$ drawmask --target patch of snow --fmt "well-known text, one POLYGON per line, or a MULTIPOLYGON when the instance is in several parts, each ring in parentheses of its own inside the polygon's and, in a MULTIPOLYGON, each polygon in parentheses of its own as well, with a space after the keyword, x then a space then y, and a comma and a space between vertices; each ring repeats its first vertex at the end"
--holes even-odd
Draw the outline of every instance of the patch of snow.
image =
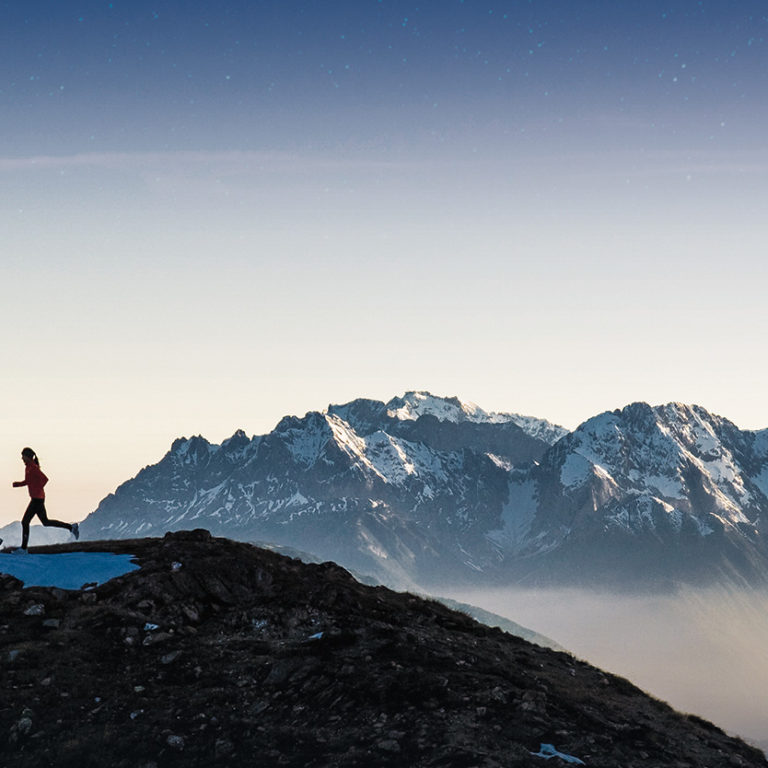
POLYGON ((684 497, 684 492, 682 480, 678 474, 671 476, 661 474, 651 475, 641 475, 637 470, 633 469, 629 474, 630 479, 635 483, 639 485, 643 485, 650 490, 655 491, 655 495, 665 498, 680 499, 684 497))
POLYGON ((309 503, 309 499, 302 494, 298 490, 285 502, 285 506, 302 506, 309 503))
POLYGON ((351 456, 357 459, 362 458, 365 450, 365 440, 357 434, 349 424, 338 416, 325 414, 324 417, 337 444, 351 456))
POLYGON ((566 488, 571 488, 581 486, 590 477, 594 464, 579 453, 570 453, 563 463, 560 474, 560 482, 566 488))
POLYGON ((498 467, 510 471, 514 468, 512 463, 508 460, 498 456, 492 453, 488 453, 484 454, 498 467))
POLYGON ((370 534, 366 531, 361 529, 358 533, 365 543, 367 550, 376 557, 384 560, 388 560, 388 554, 370 534))
POLYGON ((140 568, 133 560, 133 555, 117 554, 106 552, 66 552, 57 554, 36 554, 18 555, 11 553, 0 553, 0 572, 11 575, 23 582, 26 587, 32 586, 55 587, 67 590, 81 590, 84 585, 95 583, 99 584, 140 568))
POLYGON ((565 762, 568 763, 580 765, 586 765, 583 761, 575 757, 557 751, 553 745, 541 743, 539 752, 535 753, 531 751, 531 755, 543 758, 547 760, 556 757, 565 762))
POLYGON ((655 497, 645 495, 638 498, 631 507, 622 506, 606 518, 606 522, 631 532, 637 532, 646 529, 653 529, 655 523, 653 513, 655 508, 661 507, 670 518, 674 527, 679 531, 683 516, 675 516, 676 509, 671 505, 655 497))
POLYGON ((750 478, 760 491, 768 498, 768 463, 766 463, 758 474, 750 478))
POLYGON ((532 480, 528 479, 522 482, 512 481, 509 485, 509 497, 502 509, 502 528, 488 532, 488 539, 506 549, 515 551, 521 548, 526 541, 537 512, 538 506, 535 484, 532 480))
MULTIPOLYGON (((403 440, 392 436, 382 431, 378 431, 364 439, 366 464, 387 482, 400 487, 410 478, 418 478, 424 481, 428 479, 438 487, 448 482, 450 468, 445 466, 441 455, 423 444, 403 440)), ((429 494, 433 493, 429 488, 429 494)))
POLYGON ((316 419, 309 416, 301 426, 291 427, 288 431, 285 443, 297 463, 308 467, 313 465, 317 460, 322 449, 331 437, 331 433, 328 428, 327 418, 316 419))

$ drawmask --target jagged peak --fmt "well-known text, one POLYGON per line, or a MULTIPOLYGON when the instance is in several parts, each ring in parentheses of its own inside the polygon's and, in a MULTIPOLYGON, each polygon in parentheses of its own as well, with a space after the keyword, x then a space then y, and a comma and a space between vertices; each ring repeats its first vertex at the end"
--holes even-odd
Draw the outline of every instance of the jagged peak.
POLYGON ((311 429, 327 429, 327 414, 319 411, 309 411, 302 417, 291 415, 284 416, 278 423, 272 432, 281 434, 293 431, 311 429))
POLYGON ((653 406, 644 401, 635 401, 621 408, 603 412, 588 419, 578 426, 574 432, 594 431, 600 427, 618 428, 626 425, 637 424, 648 427, 675 422, 682 424, 693 422, 710 424, 727 422, 728 421, 712 413, 702 406, 675 401, 653 406))
POLYGON ((211 444, 206 438, 201 435, 195 435, 190 438, 180 437, 173 441, 171 448, 171 453, 181 454, 185 454, 192 450, 196 450, 202 447, 210 448, 211 444))
POLYGON ((385 407, 385 403, 379 400, 368 398, 358 398, 343 404, 329 404, 326 409, 325 413, 337 413, 359 408, 382 409, 385 407))
POLYGON ((512 420, 508 414, 488 412, 471 402, 461 400, 455 396, 446 397, 438 396, 424 390, 406 392, 403 396, 394 398, 386 404, 387 413, 390 417, 402 420, 414 420, 425 415, 431 415, 441 421, 447 421, 460 422, 465 421, 498 423, 512 420))
POLYGON ((221 446, 225 448, 239 447, 252 442, 258 438, 254 437, 249 437, 243 429, 238 429, 229 437, 222 441, 221 446))

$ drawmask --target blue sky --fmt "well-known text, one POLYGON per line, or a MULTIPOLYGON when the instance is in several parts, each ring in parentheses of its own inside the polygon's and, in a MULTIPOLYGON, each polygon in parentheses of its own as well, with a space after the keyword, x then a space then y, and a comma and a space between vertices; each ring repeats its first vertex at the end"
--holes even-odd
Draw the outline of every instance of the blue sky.
MULTIPOLYGON (((280 417, 363 396, 386 399, 413 387, 475 401, 486 409, 530 413, 573 427, 595 413, 636 400, 696 402, 749 428, 768 427, 761 345, 768 331, 764 306, 768 148, 765 143, 768 11, 759 2, 377 2, 63 2, 2 2, 0 41, 0 225, 4 234, 0 289, 6 355, 0 393, 9 410, 0 464, 9 483, 20 470, 19 449, 30 443, 46 461, 61 515, 81 519, 117 484, 162 455, 176 436, 200 433, 217 442, 240 427, 253 434, 270 430, 280 417)), ((9 490, 3 497, 7 520, 20 515, 24 500, 9 490)))
POLYGON ((680 131, 679 146, 706 141, 728 142, 719 129, 722 120, 733 124, 728 133, 759 139, 751 118, 764 110, 766 11, 760 2, 481 2, 453 0, 422 3, 363 0, 352 2, 205 2, 52 2, 4 3, 2 95, 11 119, 3 135, 3 150, 12 155, 92 150, 195 149, 321 148, 346 147, 438 151, 444 142, 473 144, 473 137, 498 141, 509 132, 541 133, 550 130, 592 147, 599 137, 587 129, 604 113, 634 122, 649 148, 680 131))

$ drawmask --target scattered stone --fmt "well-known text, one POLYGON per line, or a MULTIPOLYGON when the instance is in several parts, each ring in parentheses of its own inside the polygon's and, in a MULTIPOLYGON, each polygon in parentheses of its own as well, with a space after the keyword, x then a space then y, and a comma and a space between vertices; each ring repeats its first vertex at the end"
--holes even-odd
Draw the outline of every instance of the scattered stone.
POLYGON ((234 745, 229 741, 225 739, 216 739, 214 747, 214 754, 217 759, 229 756, 234 752, 234 745))
POLYGON ((16 724, 15 728, 18 735, 23 736, 27 735, 31 732, 33 725, 33 721, 29 715, 23 715, 20 719, 16 724))
POLYGON ((170 633, 164 632, 157 632, 159 633, 150 634, 145 637, 142 643, 145 646, 149 646, 159 644, 165 642, 169 640, 173 637, 170 633))
POLYGON ((384 739, 377 744, 378 748, 383 751, 391 753, 399 753, 401 750, 400 744, 396 740, 392 739, 384 739))
POLYGON ((185 740, 183 736, 177 735, 172 734, 167 736, 166 741, 169 747, 181 751, 185 748, 185 740))

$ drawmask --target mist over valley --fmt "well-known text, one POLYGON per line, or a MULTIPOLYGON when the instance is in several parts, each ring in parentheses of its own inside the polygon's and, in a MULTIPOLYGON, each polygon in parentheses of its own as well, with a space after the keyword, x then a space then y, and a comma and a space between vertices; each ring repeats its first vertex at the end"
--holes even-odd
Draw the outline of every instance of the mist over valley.
POLYGON ((765 746, 768 738, 768 590, 725 585, 702 588, 684 585, 669 593, 625 594, 590 589, 554 588, 532 589, 503 588, 449 592, 450 596, 513 620, 556 641, 574 655, 605 670, 626 677, 648 693, 663 700, 679 710, 707 718, 729 732, 765 746))

